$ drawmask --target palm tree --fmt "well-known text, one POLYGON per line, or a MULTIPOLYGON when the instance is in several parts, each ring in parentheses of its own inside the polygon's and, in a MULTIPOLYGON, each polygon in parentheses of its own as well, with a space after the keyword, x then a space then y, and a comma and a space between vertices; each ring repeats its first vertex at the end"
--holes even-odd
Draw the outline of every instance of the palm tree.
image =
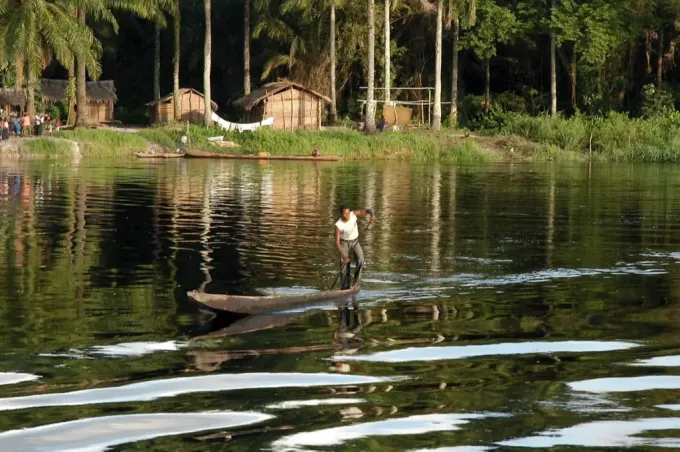
POLYGON ((466 27, 470 27, 474 25, 476 21, 476 14, 477 0, 449 0, 447 27, 452 25, 453 33, 452 39, 453 43, 452 48, 452 70, 451 93, 450 118, 450 123, 451 127, 456 127, 458 120, 458 108, 457 110, 458 94, 459 64, 459 45, 461 22, 461 15, 463 19, 463 23, 466 27))
POLYGON ((375 25, 374 0, 368 0, 368 23, 369 27, 368 34, 368 56, 367 73, 368 84, 367 91, 365 127, 368 132, 375 132, 376 127, 375 118, 375 112, 376 112, 374 96, 375 60, 375 25))
POLYGON ((460 36, 460 20, 457 16, 453 21, 452 54, 452 68, 451 91, 450 118, 450 127, 456 127, 458 123, 458 91, 459 65, 458 44, 460 36))
POLYGON ((54 58, 65 67, 68 67, 71 60, 74 55, 82 61, 83 67, 90 71, 97 78, 102 71, 98 61, 101 53, 101 47, 97 41, 90 45, 90 30, 75 19, 70 9, 64 7, 62 3, 45 0, 27 0, 16 4, 11 8, 2 8, 7 6, 7 2, 0 2, 0 37, 1 42, 8 44, 2 55, 6 62, 23 60, 22 69, 25 65, 28 81, 28 99, 27 110, 32 116, 35 112, 35 91, 38 79, 45 66, 54 58))
POLYGON ((330 123, 333 124, 337 121, 337 108, 336 89, 337 85, 336 78, 336 6, 336 0, 331 0, 330 15, 330 91, 331 96, 330 119, 330 123))
POLYGON ((204 87, 204 101, 205 105, 204 112, 204 122, 205 126, 209 126, 211 122, 211 52, 211 0, 204 0, 205 24, 204 60, 204 73, 203 77, 204 87))
POLYGON ((385 8, 384 13, 385 17, 384 24, 385 54, 385 66, 384 83, 385 92, 384 97, 385 103, 390 102, 391 98, 390 94, 391 74, 391 36, 390 11, 393 4, 390 0, 385 0, 385 8))
MULTIPOLYGON (((87 108, 87 95, 86 91, 87 73, 87 68, 83 59, 76 57, 76 107, 77 105, 76 114, 77 112, 75 126, 84 126, 87 122, 87 117, 88 113, 87 108)), ((87 27, 87 11, 83 8, 78 8, 78 20, 82 27, 87 27)))
POLYGON ((332 124, 337 120, 337 85, 336 78, 337 74, 336 35, 336 12, 337 8, 342 8, 345 0, 284 0, 281 9, 281 13, 286 13, 297 10, 302 12, 306 20, 313 24, 314 19, 313 17, 317 11, 322 11, 329 10, 329 43, 330 65, 330 94, 331 102, 329 119, 332 124))
POLYGON ((157 3, 151 7, 156 10, 153 15, 155 33, 154 42, 155 46, 154 59, 154 100, 160 99, 161 95, 160 79, 161 77, 161 29, 166 26, 166 22, 164 12, 167 12, 174 16, 179 16, 179 9, 177 4, 171 0, 153 0, 157 3))
MULTIPOLYGON (((555 30, 551 27, 549 35, 550 35, 550 64, 551 74, 550 78, 551 82, 550 84, 551 100, 551 115, 554 117, 557 113, 557 94, 556 71, 556 35, 555 30)), ((551 0, 551 14, 555 11, 555 0, 551 0)))
POLYGON ((250 69, 250 0, 244 0, 244 91, 245 95, 249 95, 251 90, 250 69))
POLYGON ((180 57, 180 28, 181 28, 180 0, 176 0, 175 7, 175 13, 173 22, 174 26, 174 44, 173 67, 173 96, 174 116, 175 120, 181 120, 181 109, 179 95, 179 79, 180 57))
POLYGON ((441 127, 441 79, 442 57, 442 45, 443 11, 444 5, 443 0, 437 0, 436 39, 435 75, 435 84, 433 118, 432 126, 434 130, 439 130, 441 127))
MULTIPOLYGON (((166 26, 164 11, 174 14, 175 2, 171 0, 148 0, 142 1, 120 0, 58 0, 60 3, 78 8, 78 20, 82 26, 86 26, 89 14, 96 19, 103 19, 112 24, 115 32, 118 32, 118 25, 111 11, 114 8, 132 13, 143 19, 154 21, 162 27, 166 26)), ((76 103, 79 107, 77 113, 76 126, 84 126, 87 122, 87 96, 86 92, 87 76, 88 71, 91 76, 95 76, 85 66, 76 54, 76 103)), ((99 45, 98 41, 92 39, 94 45, 99 45)))
POLYGON ((153 92, 154 100, 160 99, 161 95, 160 81, 161 63, 161 27, 157 22, 154 27, 154 69, 153 92))
POLYGON ((23 84, 24 72, 24 67, 25 65, 23 55, 19 54, 15 59, 16 69, 16 75, 15 86, 18 88, 22 88, 23 84))

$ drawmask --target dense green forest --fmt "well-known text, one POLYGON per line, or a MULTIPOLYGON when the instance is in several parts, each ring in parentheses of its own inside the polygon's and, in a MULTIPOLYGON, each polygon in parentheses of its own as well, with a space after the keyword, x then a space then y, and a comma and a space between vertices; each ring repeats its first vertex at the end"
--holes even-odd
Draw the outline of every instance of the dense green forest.
MULTIPOLYGON (((384 87, 434 87, 432 115, 443 122, 457 112, 459 121, 501 110, 531 113, 600 114, 618 110, 636 116, 651 116, 670 111, 678 101, 676 58, 680 15, 680 0, 418 0, 354 1, 342 0, 38 0, 0 0, 0 33, 7 50, 2 53, 4 85, 22 84, 32 90, 38 77, 72 78, 73 99, 84 94, 84 77, 116 80, 119 116, 142 110, 143 104, 173 91, 173 70, 179 70, 178 86, 206 90, 204 63, 210 62, 210 94, 223 116, 238 119, 239 112, 230 103, 266 81, 286 76, 336 98, 338 118, 358 119, 361 109, 358 101, 368 95, 381 102, 386 97, 384 87), (450 107, 451 96, 457 96, 459 113, 450 107)), ((391 100, 419 100, 424 91, 391 90, 391 100)))

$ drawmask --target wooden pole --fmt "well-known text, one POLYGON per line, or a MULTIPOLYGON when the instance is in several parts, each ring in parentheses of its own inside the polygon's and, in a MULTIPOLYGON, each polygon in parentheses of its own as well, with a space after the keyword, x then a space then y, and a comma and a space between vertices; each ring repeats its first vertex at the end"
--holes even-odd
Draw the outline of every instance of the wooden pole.
POLYGON ((428 110, 427 108, 428 116, 428 127, 432 126, 431 125, 431 114, 430 110, 431 106, 431 92, 428 88, 428 110))
POLYGON ((290 97, 291 117, 291 131, 293 131, 295 127, 294 126, 294 119, 293 115, 294 111, 293 96, 294 91, 291 87, 290 92, 290 97))
POLYGON ((280 99, 282 108, 281 117, 282 115, 284 131, 286 130, 286 123, 285 106, 283 98, 283 93, 280 94, 280 99))

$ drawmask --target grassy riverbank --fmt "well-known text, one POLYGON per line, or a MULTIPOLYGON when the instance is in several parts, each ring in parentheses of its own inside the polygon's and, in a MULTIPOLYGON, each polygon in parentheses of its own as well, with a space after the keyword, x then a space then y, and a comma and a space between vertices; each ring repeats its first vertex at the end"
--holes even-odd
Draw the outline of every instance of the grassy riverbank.
MULTIPOLYGON (((216 127, 190 126, 189 134, 192 148, 214 152, 245 153, 267 152, 273 155, 310 155, 315 143, 323 155, 337 155, 346 160, 395 160, 417 162, 466 163, 516 161, 536 162, 593 160, 631 162, 680 162, 680 113, 652 119, 632 119, 620 114, 613 114, 606 117, 588 118, 582 116, 549 118, 508 113, 493 115, 475 126, 471 134, 449 129, 438 132, 427 130, 405 131, 368 135, 352 130, 329 130, 317 132, 304 131, 288 132, 264 129, 249 133, 228 133, 216 127), (209 142, 208 137, 220 136, 241 146, 234 148, 222 148, 209 142)), ((125 131, 108 129, 63 131, 50 138, 14 139, 0 147, 0 156, 67 157, 72 153, 72 142, 78 142, 81 156, 86 158, 133 157, 135 153, 156 149, 174 150, 187 129, 169 126, 125 131)))
MULTIPOLYGON (((191 148, 215 152, 254 154, 258 152, 267 152, 273 155, 310 155, 315 143, 323 155, 337 155, 346 160, 393 160, 417 162, 470 163, 512 160, 545 160, 578 158, 572 153, 560 153, 552 146, 536 145, 518 137, 503 138, 467 136, 462 132, 446 129, 439 133, 425 130, 368 135, 352 130, 339 130, 314 132, 310 131, 287 132, 265 129, 250 133, 228 133, 216 127, 207 128, 192 125, 189 132, 191 148), (209 142, 208 137, 223 136, 224 140, 236 142, 240 147, 232 148, 222 148, 209 142)), ((137 152, 145 152, 151 147, 161 147, 169 151, 173 151, 187 130, 177 127, 145 128, 135 132, 126 132, 106 130, 82 130, 61 132, 56 136, 79 142, 83 157, 117 157, 133 156, 137 152)))
POLYGON ((562 152, 572 152, 585 158, 592 158, 596 160, 626 162, 680 162, 680 113, 674 113, 660 117, 647 119, 641 118, 630 118, 626 115, 614 113, 604 117, 589 118, 582 116, 567 118, 560 117, 552 118, 544 116, 536 117, 514 114, 504 114, 497 117, 496 124, 481 129, 482 133, 517 136, 541 146, 551 146, 562 152))

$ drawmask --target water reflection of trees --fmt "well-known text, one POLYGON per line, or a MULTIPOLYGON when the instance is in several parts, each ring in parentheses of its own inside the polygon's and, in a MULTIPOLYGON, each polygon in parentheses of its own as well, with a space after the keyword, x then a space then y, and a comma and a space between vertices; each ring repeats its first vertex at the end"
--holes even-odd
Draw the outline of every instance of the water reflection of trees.
MULTIPOLYGON (((399 280, 403 286, 416 288, 448 284, 421 280, 428 277, 446 277, 464 272, 500 276, 551 268, 610 268, 644 250, 670 250, 678 244, 673 216, 678 204, 673 172, 655 167, 629 169, 595 168, 589 178, 587 168, 430 167, 404 164, 355 165, 316 165, 178 161, 155 165, 65 168, 32 161, 2 166, 0 181, 0 315, 8 328, 1 341, 19 347, 49 343, 53 348, 87 345, 95 338, 118 334, 156 336, 186 333, 192 324, 181 316, 195 311, 182 294, 203 284, 208 292, 253 293, 264 287, 275 288, 296 285, 319 288, 328 284, 336 268, 331 233, 339 202, 375 207, 380 219, 364 237, 370 273, 399 280), (509 259, 482 263, 461 258, 509 259), (402 275, 417 275, 419 281, 403 282, 402 275)), ((673 303, 661 304, 660 299, 674 300, 680 281, 673 266, 667 266, 667 275, 590 277, 531 285, 515 284, 486 289, 460 287, 455 281, 432 298, 409 303, 388 295, 379 309, 370 309, 373 322, 361 331, 365 344, 384 347, 423 343, 442 336, 446 341, 519 339, 544 336, 577 338, 666 337, 675 317, 673 303)), ((315 315, 294 321, 305 328, 281 338, 281 348, 328 346, 329 330, 315 315)), ((263 349, 246 338, 241 349, 263 349)), ((261 341, 279 337, 269 330, 261 341)))

